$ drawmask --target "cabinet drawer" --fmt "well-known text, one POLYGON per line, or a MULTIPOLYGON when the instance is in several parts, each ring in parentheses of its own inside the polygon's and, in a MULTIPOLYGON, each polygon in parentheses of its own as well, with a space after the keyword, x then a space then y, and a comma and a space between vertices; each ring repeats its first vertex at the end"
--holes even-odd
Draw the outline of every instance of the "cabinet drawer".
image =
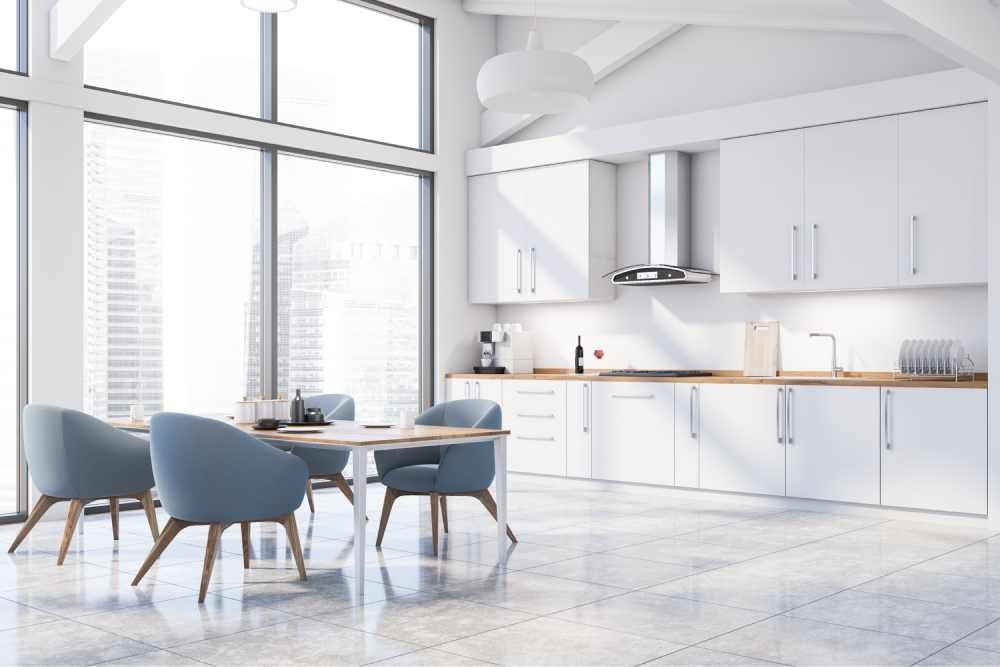
POLYGON ((516 414, 535 415, 546 415, 553 414, 560 416, 564 413, 565 405, 565 383, 558 381, 508 381, 504 388, 504 405, 508 414, 512 419, 516 414))

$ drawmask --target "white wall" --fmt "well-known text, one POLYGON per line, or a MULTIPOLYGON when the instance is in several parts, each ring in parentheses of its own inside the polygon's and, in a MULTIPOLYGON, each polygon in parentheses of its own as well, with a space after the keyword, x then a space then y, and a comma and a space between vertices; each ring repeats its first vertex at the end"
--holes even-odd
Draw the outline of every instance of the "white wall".
MULTIPOLYGON (((953 68, 957 65, 904 36, 773 29, 688 26, 598 83, 589 106, 581 112, 545 117, 512 137, 510 142, 722 107, 953 68)), ((557 42, 568 44, 581 43, 592 36, 583 26, 595 22, 573 21, 560 28, 549 28, 557 42)), ((498 22, 499 42, 518 44, 526 28, 526 22, 502 19, 498 22)))
MULTIPOLYGON (((618 288, 614 302, 499 307, 498 320, 505 322, 519 322, 536 334, 536 367, 571 367, 577 334, 583 336, 589 367, 742 369, 744 322, 755 318, 781 321, 782 366, 794 370, 820 370, 829 367, 830 349, 828 341, 808 339, 809 331, 825 331, 837 334, 840 364, 849 370, 880 371, 892 369, 900 341, 905 337, 956 338, 963 340, 979 369, 986 367, 986 287, 776 295, 720 294, 717 281, 707 285, 618 288), (600 363, 590 355, 594 348, 604 349, 606 355, 600 363)), ((717 151, 695 155, 692 167, 693 264, 718 271, 719 163, 717 151)), ((618 260, 620 266, 647 260, 646 162, 619 165, 618 260)))
MULTIPOLYGON (((787 369, 821 369, 829 365, 829 342, 808 339, 809 331, 829 331, 838 335, 840 363, 850 370, 891 370, 900 340, 907 337, 961 338, 980 369, 986 366, 986 287, 753 296, 720 294, 717 281, 709 285, 619 288, 617 300, 603 303, 499 307, 497 320, 521 323, 536 333, 536 367, 570 367, 577 334, 583 336, 590 367, 598 367, 590 352, 598 346, 607 352, 600 367, 637 367, 742 369, 744 322, 753 319, 781 320, 783 365, 787 369)), ((599 83, 589 107, 578 113, 546 117, 514 136, 511 142, 618 124, 953 68, 955 64, 906 37, 810 31, 689 26, 599 83)), ((717 151, 695 155, 692 168, 693 264, 718 272, 719 160, 717 151)), ((618 260, 622 266, 647 260, 646 174, 644 161, 619 165, 618 260)), ((580 45, 607 24, 582 21, 540 23, 567 49, 580 45)), ((527 29, 527 21, 507 18, 498 20, 498 45, 517 44, 527 29)))

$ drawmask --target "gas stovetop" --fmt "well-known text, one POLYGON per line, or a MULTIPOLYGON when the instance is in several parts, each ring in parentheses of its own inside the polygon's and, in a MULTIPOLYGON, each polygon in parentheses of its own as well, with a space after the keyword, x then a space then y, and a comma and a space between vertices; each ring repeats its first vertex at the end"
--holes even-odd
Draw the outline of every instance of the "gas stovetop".
POLYGON ((707 371, 689 370, 647 370, 625 369, 621 370, 602 371, 598 374, 602 376, 631 377, 690 377, 709 376, 712 374, 707 371))

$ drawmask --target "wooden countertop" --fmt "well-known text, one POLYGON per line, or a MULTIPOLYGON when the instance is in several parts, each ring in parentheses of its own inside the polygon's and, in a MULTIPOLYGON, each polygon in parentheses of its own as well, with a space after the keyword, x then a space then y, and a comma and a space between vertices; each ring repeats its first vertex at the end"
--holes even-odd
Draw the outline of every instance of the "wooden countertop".
POLYGON ((735 384, 843 386, 945 388, 987 389, 987 377, 985 373, 976 374, 975 379, 951 380, 895 380, 891 372, 844 372, 836 379, 829 377, 829 371, 782 371, 777 378, 745 377, 741 371, 711 371, 712 375, 680 378, 648 377, 622 377, 600 376, 596 370, 577 375, 568 369, 536 369, 534 373, 512 374, 500 374, 450 373, 445 376, 449 379, 501 380, 611 381, 620 382, 657 382, 695 384, 735 384))

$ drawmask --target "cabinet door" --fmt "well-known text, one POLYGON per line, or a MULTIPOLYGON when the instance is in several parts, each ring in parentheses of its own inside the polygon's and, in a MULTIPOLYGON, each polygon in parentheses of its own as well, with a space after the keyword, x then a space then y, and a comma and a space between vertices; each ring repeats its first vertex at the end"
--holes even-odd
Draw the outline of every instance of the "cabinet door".
POLYGON ((987 114, 986 104, 977 104, 900 115, 899 120, 900 187, 899 202, 899 258, 898 273, 900 284, 908 286, 983 283, 987 280, 986 240, 987 200, 987 114))
POLYGON ((919 388, 882 389, 883 413, 882 444, 882 505, 975 514, 986 514, 987 490, 986 390, 973 389, 919 388))
POLYGON ((724 384, 704 384, 700 386, 701 427, 700 450, 700 487, 706 489, 776 495, 785 495, 784 388, 775 386, 724 384))
POLYGON ((453 378, 446 380, 446 400, 450 401, 471 398, 472 396, 472 380, 453 378))
POLYGON ((591 478, 591 425, 592 405, 591 401, 592 383, 580 381, 567 381, 566 387, 566 474, 571 477, 591 478))
POLYGON ((786 291, 800 288, 804 281, 801 253, 803 238, 803 132, 798 130, 723 141, 721 145, 720 217, 720 288, 722 292, 753 292, 786 291))
POLYGON ((509 173, 509 179, 519 179, 523 199, 520 203, 529 214, 524 245, 524 301, 577 301, 589 298, 589 267, 590 161, 581 161, 509 173))
POLYGON ((504 388, 505 425, 512 432, 508 443, 508 465, 512 471, 562 476, 566 474, 565 395, 565 382, 557 381, 508 381, 504 388))
POLYGON ((674 481, 674 432, 673 419, 674 385, 669 383, 618 382, 593 382, 592 476, 596 479, 664 485, 672 485, 674 481))
POLYGON ((517 194, 518 188, 513 186, 507 173, 472 176, 468 180, 468 204, 469 236, 468 259, 469 303, 505 303, 522 301, 524 294, 523 276, 528 229, 521 199, 517 194))
POLYGON ((879 388, 857 387, 787 386, 786 391, 786 442, 787 496, 859 503, 879 504, 879 388))
POLYGON ((804 175, 805 245, 803 250, 806 289, 851 289, 892 287, 897 285, 898 137, 898 118, 894 116, 804 129, 804 175))
POLYGON ((700 445, 700 386, 695 384, 676 384, 675 392, 675 485, 685 487, 698 488, 700 484, 699 473, 700 445))

